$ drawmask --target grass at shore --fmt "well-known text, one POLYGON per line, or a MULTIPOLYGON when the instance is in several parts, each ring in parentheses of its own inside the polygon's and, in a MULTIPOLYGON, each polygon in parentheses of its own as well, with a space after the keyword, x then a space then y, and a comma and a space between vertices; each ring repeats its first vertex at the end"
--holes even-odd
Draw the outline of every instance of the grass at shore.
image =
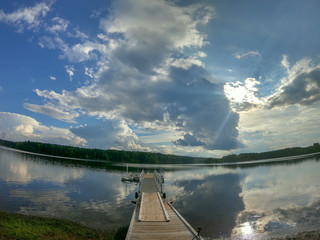
POLYGON ((59 240, 57 239, 66 240, 80 240, 88 239, 97 240, 95 239, 103 240, 117 240, 124 239, 126 235, 127 228, 123 227, 116 229, 112 231, 96 230, 74 222, 67 220, 44 218, 43 217, 27 216, 19 214, 8 213, 0 211, 0 239, 11 240, 16 239, 27 240, 50 239, 59 240))

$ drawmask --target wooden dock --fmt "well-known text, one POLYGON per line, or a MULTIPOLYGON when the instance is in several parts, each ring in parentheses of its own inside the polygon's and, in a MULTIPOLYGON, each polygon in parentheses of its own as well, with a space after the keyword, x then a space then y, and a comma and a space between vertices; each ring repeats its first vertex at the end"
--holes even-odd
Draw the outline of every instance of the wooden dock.
POLYGON ((127 234, 126 240, 142 239, 140 240, 149 239, 147 240, 165 239, 169 240, 174 239, 202 239, 192 227, 169 202, 164 202, 161 196, 162 188, 160 184, 159 176, 155 176, 156 172, 153 174, 142 174, 139 184, 140 185, 139 189, 140 189, 139 199, 136 204, 127 234))

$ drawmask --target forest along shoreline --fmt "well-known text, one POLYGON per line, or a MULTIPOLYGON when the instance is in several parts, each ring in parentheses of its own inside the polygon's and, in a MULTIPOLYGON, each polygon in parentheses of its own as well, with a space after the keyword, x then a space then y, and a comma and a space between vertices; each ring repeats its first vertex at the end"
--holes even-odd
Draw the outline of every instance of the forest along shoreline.
POLYGON ((228 155, 220 158, 209 158, 195 157, 171 155, 158 153, 130 151, 113 150, 91 149, 83 148, 53 144, 26 141, 24 142, 16 142, 0 139, 0 145, 2 146, 32 153, 42 154, 44 156, 57 156, 66 159, 71 159, 104 163, 108 162, 125 163, 136 163, 159 164, 213 164, 215 163, 220 164, 224 163, 247 162, 260 160, 271 159, 312 154, 320 154, 320 144, 315 142, 312 146, 304 147, 294 147, 260 153, 245 153, 228 155))

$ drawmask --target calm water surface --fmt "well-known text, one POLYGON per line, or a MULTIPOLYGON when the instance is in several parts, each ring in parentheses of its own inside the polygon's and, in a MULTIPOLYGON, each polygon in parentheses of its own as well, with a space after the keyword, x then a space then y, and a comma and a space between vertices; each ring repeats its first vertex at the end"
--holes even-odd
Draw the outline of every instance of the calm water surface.
MULTIPOLYGON (((320 163, 319 156, 296 160, 267 164, 220 166, 142 165, 129 165, 130 169, 138 172, 142 169, 149 170, 162 167, 165 178, 165 184, 164 188, 168 199, 173 200, 175 206, 194 228, 201 227, 203 236, 209 239, 221 237, 227 237, 239 239, 255 239, 307 230, 320 229, 320 163)), ((0 210, 31 215, 70 219, 93 227, 106 229, 116 226, 129 225, 134 206, 130 201, 139 187, 134 183, 121 182, 121 177, 125 172, 125 166, 98 166, 94 168, 89 168, 78 163, 70 164, 64 164, 62 160, 27 154, 0 148, 0 210)))

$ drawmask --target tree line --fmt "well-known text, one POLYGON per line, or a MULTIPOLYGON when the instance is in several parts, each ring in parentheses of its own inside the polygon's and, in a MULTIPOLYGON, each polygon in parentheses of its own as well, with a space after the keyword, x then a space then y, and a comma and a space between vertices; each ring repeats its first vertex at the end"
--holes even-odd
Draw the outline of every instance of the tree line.
POLYGON ((0 145, 12 148, 30 152, 50 155, 74 158, 88 159, 93 160, 101 160, 113 162, 136 163, 164 164, 200 163, 204 163, 205 159, 203 158, 196 158, 192 157, 171 155, 158 153, 146 152, 131 151, 115 150, 109 150, 93 149, 83 148, 68 146, 61 145, 27 141, 23 142, 16 142, 4 140, 0 140, 0 145))
POLYGON ((83 148, 61 145, 27 141, 23 142, 14 142, 0 139, 0 145, 25 151, 43 154, 73 158, 77 158, 95 160, 103 160, 107 162, 139 163, 162 164, 181 164, 204 163, 215 163, 236 162, 258 160, 300 155, 320 152, 320 143, 315 143, 311 146, 307 147, 296 147, 260 153, 245 153, 228 155, 221 158, 207 158, 195 157, 179 156, 166 154, 146 152, 115 150, 107 150, 83 148))
POLYGON ((307 147, 299 147, 287 148, 279 150, 265 152, 259 153, 247 153, 235 154, 224 156, 221 158, 207 158, 205 162, 206 163, 213 163, 234 162, 238 162, 249 161, 267 159, 286 157, 293 156, 308 154, 313 153, 320 153, 320 145, 319 143, 315 143, 311 146, 307 147))

